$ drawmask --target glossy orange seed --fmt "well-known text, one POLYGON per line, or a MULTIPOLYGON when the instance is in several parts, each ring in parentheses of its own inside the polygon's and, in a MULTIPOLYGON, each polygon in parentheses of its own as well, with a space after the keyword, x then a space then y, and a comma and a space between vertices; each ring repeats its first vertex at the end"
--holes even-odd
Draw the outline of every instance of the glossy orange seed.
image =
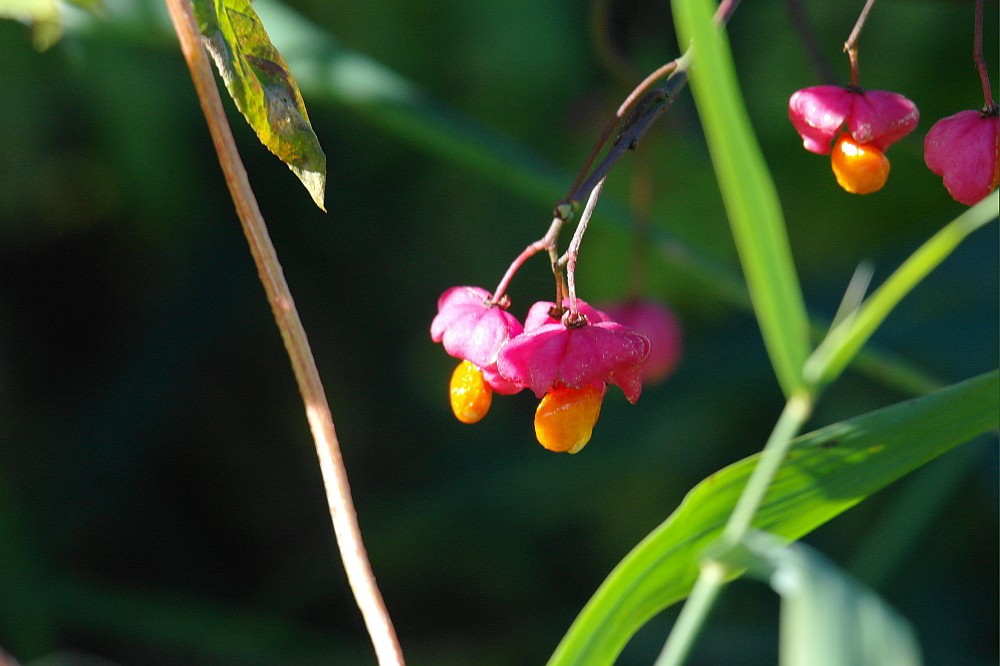
POLYGON ((832 168, 838 183, 847 192, 855 194, 867 194, 880 190, 886 183, 890 169, 890 163, 882 151, 872 144, 856 144, 846 132, 837 140, 831 155, 832 168))
POLYGON ((581 450, 590 440, 593 428, 599 415, 604 392, 592 386, 588 386, 580 389, 562 388, 554 390, 545 395, 537 407, 534 422, 536 436, 540 444, 549 451, 575 453, 581 450))
POLYGON ((449 388, 450 402, 453 412, 458 420, 463 423, 470 424, 476 423, 484 417, 490 408, 492 397, 492 387, 485 381, 482 371, 473 363, 463 360, 456 368, 452 375, 449 388))

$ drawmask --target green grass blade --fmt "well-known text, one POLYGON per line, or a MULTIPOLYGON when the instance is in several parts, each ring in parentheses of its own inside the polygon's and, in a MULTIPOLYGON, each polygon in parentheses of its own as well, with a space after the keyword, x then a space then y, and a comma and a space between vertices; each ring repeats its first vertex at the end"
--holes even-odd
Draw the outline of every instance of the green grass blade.
POLYGON ((953 251, 968 235, 996 218, 998 209, 998 192, 994 192, 944 227, 921 246, 861 305, 856 314, 832 329, 807 362, 804 374, 810 383, 825 384, 834 380, 850 362, 873 333, 900 301, 953 251))
MULTIPOLYGON (((956 446, 999 425, 1000 419, 1000 375, 994 371, 924 396, 841 422, 795 439, 754 520, 754 527, 790 541, 801 537, 907 473, 956 446)), ((686 596, 697 577, 702 550, 718 538, 760 456, 754 455, 718 471, 692 489, 675 512, 622 560, 583 609, 549 661, 552 666, 610 664, 636 630, 657 613, 686 596)))
POLYGON ((693 42, 694 56, 691 87, 708 144, 755 311, 772 364, 786 397, 802 385, 802 368, 809 352, 808 320, 793 262, 776 189, 753 133, 740 92, 728 44, 711 20, 713 8, 708 0, 673 0, 672 5, 681 46, 693 42))
POLYGON ((751 574, 764 575, 782 599, 781 609, 780 666, 919 666, 921 661, 919 644, 909 623, 877 595, 817 552, 801 544, 785 545, 765 534, 752 534, 745 541, 751 574))

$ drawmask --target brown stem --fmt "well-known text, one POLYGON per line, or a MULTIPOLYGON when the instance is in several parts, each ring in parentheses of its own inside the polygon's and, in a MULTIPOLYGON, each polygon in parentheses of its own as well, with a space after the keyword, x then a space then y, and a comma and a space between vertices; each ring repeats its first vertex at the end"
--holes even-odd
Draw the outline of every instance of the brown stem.
POLYGON ((982 85, 985 103, 985 109, 991 109, 994 105, 986 62, 983 55, 983 24, 984 4, 983 0, 976 0, 975 12, 974 52, 973 54, 982 85))
POLYGON ((851 71, 851 87, 860 87, 860 79, 858 59, 857 42, 875 0, 867 0, 859 16, 853 29, 844 45, 844 52, 848 53, 851 71))
MULTIPOLYGON (((575 270, 576 252, 570 252, 559 259, 555 245, 563 222, 567 219, 578 202, 586 196, 591 200, 587 204, 592 208, 609 171, 625 152, 633 148, 651 126, 670 105, 687 81, 687 72, 691 62, 691 50, 687 49, 683 55, 652 72, 628 95, 602 133, 587 158, 570 188, 567 198, 556 206, 555 218, 544 238, 528 246, 515 260, 505 274, 491 300, 494 304, 500 299, 513 276, 527 258, 544 249, 548 251, 556 281, 556 310, 562 309, 562 296, 567 290, 561 269, 567 265, 567 259, 572 257, 572 267, 568 272, 570 297, 575 309, 575 270), (618 132, 611 149, 597 166, 590 171, 596 159, 617 128, 618 132), (654 89, 653 84, 665 76, 670 76, 663 86, 654 89)), ((722 26, 726 24, 742 0, 721 0, 713 18, 716 24, 722 26)), ((587 227, 584 223, 577 228, 580 238, 587 227)))
MULTIPOLYGON (((605 177, 612 167, 626 151, 633 149, 659 116, 668 108, 687 81, 686 73, 691 61, 689 48, 684 55, 662 66, 650 74, 628 95, 602 133, 588 156, 569 190, 566 202, 577 203, 588 196, 597 183, 605 177), (591 170, 598 156, 618 129, 612 148, 597 167, 591 170), (662 87, 654 87, 655 83, 666 76, 670 77, 662 87)), ((741 0, 721 0, 713 18, 717 25, 724 26, 738 7, 741 0)))
POLYGON ((607 124, 585 160, 569 190, 568 200, 573 200, 572 198, 586 178, 597 157, 638 99, 649 92, 655 82, 672 73, 677 68, 678 58, 660 67, 649 75, 632 90, 619 107, 614 116, 607 124))
POLYGON ((489 300, 490 304, 498 304, 503 298, 509 285, 517 271, 528 259, 541 251, 555 247, 555 243, 564 222, 562 217, 556 215, 553 219, 549 229, 544 237, 528 245, 514 260, 508 268, 489 300))
POLYGON ((207 122, 215 148, 262 283, 286 348, 305 408, 319 461, 330 513, 340 552, 349 582, 373 643, 379 664, 403 664, 403 658, 394 629, 375 581, 363 543, 329 406, 306 336, 235 144, 195 20, 190 0, 165 0, 207 122))

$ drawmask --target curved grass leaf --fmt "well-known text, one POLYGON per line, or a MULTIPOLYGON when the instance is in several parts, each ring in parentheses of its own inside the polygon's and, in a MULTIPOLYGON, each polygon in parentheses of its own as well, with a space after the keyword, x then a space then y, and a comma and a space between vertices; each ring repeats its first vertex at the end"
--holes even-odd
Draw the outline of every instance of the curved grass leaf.
POLYGON ((201 33, 231 96, 239 109, 264 145, 289 166, 306 188, 317 205, 324 210, 326 171, 326 157, 311 126, 302 96, 285 60, 271 42, 260 20, 248 0, 193 0, 201 33))
MULTIPOLYGON (((832 425, 796 439, 754 519, 754 526, 789 542, 801 537, 907 473, 965 441, 997 427, 1000 420, 1000 375, 994 371, 924 396, 832 425)), ((760 456, 755 455, 728 466, 704 480, 690 491, 674 513, 629 553, 610 574, 578 616, 549 661, 550 665, 611 664, 629 639, 648 619, 688 594, 698 574, 702 551, 718 538, 760 456)))
POLYGON ((802 368, 809 351, 809 326, 802 294, 795 271, 777 192, 753 133, 739 88, 728 44, 712 20, 713 8, 707 0, 673 0, 672 5, 681 48, 691 40, 694 54, 691 87, 708 145, 760 328, 775 372, 787 397, 802 385, 802 368))
POLYGON ((919 666, 921 661, 919 644, 909 623, 876 594, 814 550, 801 544, 785 546, 768 534, 750 534, 743 543, 750 560, 749 575, 765 577, 782 599, 780 619, 780 666, 919 666))
POLYGON ((998 217, 998 192, 994 192, 944 227, 921 246, 857 309, 856 313, 834 326, 805 365, 804 375, 810 383, 827 384, 836 379, 878 327, 901 300, 952 252, 968 235, 998 217))

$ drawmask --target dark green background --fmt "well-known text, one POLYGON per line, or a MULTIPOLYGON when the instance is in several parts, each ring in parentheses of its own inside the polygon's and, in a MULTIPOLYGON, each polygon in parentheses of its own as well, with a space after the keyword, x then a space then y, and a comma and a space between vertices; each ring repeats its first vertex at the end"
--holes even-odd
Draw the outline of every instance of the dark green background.
MULTIPOLYGON (((65 650, 129 664, 275 664, 375 662, 340 566, 301 403, 230 202, 182 59, 162 20, 162 6, 108 3, 108 24, 70 34, 45 54, 33 51, 26 27, 0 21, 0 645, 27 663, 67 663, 65 650)), ((454 362, 427 335, 438 294, 456 283, 493 287, 516 252, 544 233, 555 197, 528 197, 503 185, 502 179, 427 151, 364 112, 304 89, 313 123, 329 158, 328 215, 315 209, 295 179, 232 114, 239 144, 326 383, 371 559, 409 661, 414 664, 515 664, 544 662, 591 593, 627 550, 672 511, 688 488, 709 473, 760 448, 783 403, 752 316, 721 299, 705 281, 649 255, 649 293, 672 303, 685 328, 686 352, 675 376, 631 406, 613 389, 588 448, 575 457, 548 454, 533 441, 531 395, 499 399, 483 423, 463 427, 449 413, 445 387, 454 362)), ((780 194, 810 311, 829 318, 858 261, 872 260, 877 284, 928 236, 962 211, 922 163, 922 137, 937 118, 983 103, 971 56, 973 3, 887 0, 876 6, 861 43, 862 84, 906 93, 923 112, 918 131, 889 150, 893 171, 885 191, 863 198, 846 195, 835 184, 826 158, 804 152, 785 115, 788 95, 818 81, 779 1, 745 2, 729 26, 749 112, 780 194)), ((603 124, 627 91, 595 56, 586 2, 523 0, 499 2, 289 2, 340 41, 405 76, 456 112, 527 146, 569 182, 603 124)), ((997 663, 997 452, 994 438, 961 447, 806 539, 876 588, 916 625, 929 665, 997 663)), ((872 342, 947 383, 997 367, 998 237, 995 223, 973 236, 895 311, 872 342)), ((611 176, 604 206, 627 200, 633 161, 648 160, 653 174, 653 222, 736 275, 735 253, 692 102, 687 93, 611 176)), ((742 581, 727 589, 690 661, 693 665, 774 663, 778 604, 765 586, 742 581)), ((628 272, 628 229, 603 217, 600 206, 579 256, 580 294, 597 304, 622 297, 628 272)), ((613 2, 612 39, 642 73, 677 55, 666 2, 613 2)), ((824 397, 811 426, 820 426, 908 397, 850 371, 824 397)), ((809 3, 825 53, 846 76, 840 48, 862 3, 809 3)), ((520 273, 512 290, 517 315, 553 291, 548 266, 538 258, 520 273)), ((662 644, 675 609, 638 634, 621 663, 651 664, 662 644)), ((985 44, 997 87, 997 4, 988 1, 985 44)))

